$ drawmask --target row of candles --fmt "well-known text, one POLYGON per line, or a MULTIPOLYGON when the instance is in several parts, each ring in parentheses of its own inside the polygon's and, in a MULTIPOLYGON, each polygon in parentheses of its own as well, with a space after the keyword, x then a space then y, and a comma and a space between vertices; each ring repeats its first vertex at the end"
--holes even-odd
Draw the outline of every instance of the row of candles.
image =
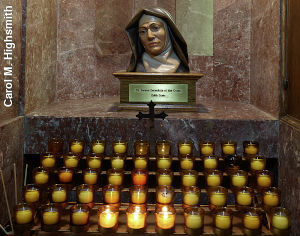
MULTIPOLYGON (((170 153, 170 142, 162 140, 162 146, 169 146, 168 148, 156 146, 157 154, 157 182, 158 186, 156 190, 156 227, 158 233, 173 232, 175 221, 175 209, 173 205, 174 190, 172 186, 173 172, 169 170, 172 160, 170 153), (163 153, 158 151, 164 149, 163 153)), ((244 152, 249 155, 250 169, 256 180, 256 188, 262 191, 263 203, 266 210, 273 209, 271 224, 275 232, 286 233, 290 225, 289 212, 283 208, 273 208, 280 204, 280 191, 275 188, 270 188, 272 184, 272 174, 265 169, 266 159, 261 156, 257 156, 258 150, 258 142, 247 141, 253 152, 247 152, 244 145, 244 152)), ((196 186, 198 174, 193 168, 195 159, 191 156, 192 142, 184 142, 190 147, 184 154, 178 143, 180 157, 181 177, 186 233, 191 234, 196 234, 203 229, 203 220, 204 214, 203 209, 199 208, 200 198, 200 189, 196 186)), ((131 204, 127 210, 127 223, 128 231, 145 229, 147 211, 146 206, 148 173, 147 168, 149 145, 146 152, 142 152, 145 143, 139 140, 135 145, 134 165, 136 169, 131 172, 133 186, 130 188, 131 204)), ((117 226, 118 208, 120 204, 121 188, 123 181, 123 170, 127 145, 118 143, 123 147, 114 149, 115 154, 111 159, 111 164, 113 168, 107 171, 108 185, 102 188, 104 204, 98 209, 98 223, 100 231, 111 230, 115 231, 117 226), (107 218, 114 219, 109 223, 105 223, 107 218)), ((203 155, 202 159, 204 164, 206 184, 209 196, 210 208, 214 210, 214 224, 217 235, 218 230, 225 231, 231 230, 232 224, 232 213, 226 207, 228 190, 222 186, 222 172, 216 169, 218 165, 218 157, 214 155, 214 148, 207 155, 203 155)), ((86 160, 89 168, 83 172, 86 176, 83 181, 87 183, 77 187, 77 204, 71 208, 70 217, 71 226, 84 226, 88 225, 89 210, 88 206, 92 207, 94 203, 94 188, 91 184, 96 184, 103 156, 100 152, 88 156, 86 160)), ((231 180, 231 186, 234 191, 237 208, 244 210, 243 223, 246 232, 250 230, 252 234, 260 231, 262 220, 262 212, 254 208, 254 191, 251 187, 247 187, 248 172, 236 169, 234 165, 228 169, 231 180)), ((50 199, 52 203, 42 207, 42 224, 47 225, 44 219, 44 212, 47 216, 53 212, 59 213, 59 208, 52 204, 66 204, 68 188, 63 185, 52 185, 50 199)), ((37 168, 33 173, 33 181, 42 188, 49 182, 49 171, 54 168, 56 155, 49 153, 41 156, 42 167, 37 168)), ((58 171, 60 183, 70 183, 70 175, 78 166, 78 150, 72 148, 72 140, 70 148, 73 153, 63 157, 66 166, 58 171)), ((39 202, 40 198, 34 195, 37 191, 40 195, 38 186, 32 185, 27 185, 24 191, 24 200, 31 205, 39 202)), ((236 151, 236 142, 231 145, 222 147, 224 155, 234 155, 236 151), (234 147, 233 151, 228 147, 234 147)), ((21 204, 19 209, 17 206, 15 218, 18 224, 18 213, 23 220, 22 212, 25 206, 21 204)), ((206 147, 214 147, 214 144, 208 142, 206 147)), ((26 212, 30 206, 26 205, 26 212)), ((19 223, 24 224, 21 219, 19 223)))

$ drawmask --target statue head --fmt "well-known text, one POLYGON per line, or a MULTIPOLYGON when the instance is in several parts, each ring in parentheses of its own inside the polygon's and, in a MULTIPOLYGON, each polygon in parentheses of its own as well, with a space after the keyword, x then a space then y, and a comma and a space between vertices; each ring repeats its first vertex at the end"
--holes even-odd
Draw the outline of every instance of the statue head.
POLYGON ((185 41, 175 25, 169 12, 161 8, 152 8, 150 9, 143 9, 135 15, 126 28, 126 32, 132 49, 132 56, 128 71, 153 72, 189 72, 187 48, 185 41))

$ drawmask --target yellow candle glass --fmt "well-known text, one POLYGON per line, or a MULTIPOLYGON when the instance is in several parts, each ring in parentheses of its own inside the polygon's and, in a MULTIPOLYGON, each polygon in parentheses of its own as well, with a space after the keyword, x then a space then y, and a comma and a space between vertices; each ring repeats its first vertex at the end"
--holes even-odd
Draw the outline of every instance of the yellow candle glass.
POLYGON ((39 186, 42 186, 47 185, 50 179, 50 174, 47 170, 42 167, 38 167, 33 170, 33 179, 35 184, 39 186))
POLYGON ((205 156, 214 155, 215 144, 212 142, 203 141, 199 143, 200 154, 201 156, 205 156))
POLYGON ((182 171, 181 172, 181 178, 182 186, 195 186, 197 185, 198 173, 197 171, 193 170, 184 170, 182 171))
POLYGON ((160 155, 162 156, 157 156, 156 158, 157 168, 160 169, 170 169, 171 167, 172 161, 172 157, 169 155, 160 155))
POLYGON ((41 218, 42 230, 47 231, 55 231, 59 229, 60 220, 61 216, 61 213, 59 209, 55 204, 51 203, 50 204, 44 205, 42 206, 41 211, 41 218))
POLYGON ((226 208, 219 208, 213 216, 213 222, 215 229, 214 228, 216 236, 217 235, 220 235, 220 232, 224 233, 221 235, 231 235, 232 223, 232 212, 230 209, 226 208), (228 234, 229 233, 231 234, 228 234))
POLYGON ((122 169, 109 169, 107 172, 108 183, 113 185, 117 185, 119 186, 123 184, 124 174, 124 173, 122 169))
POLYGON ((259 209, 255 208, 251 208, 245 212, 244 213, 242 217, 242 222, 244 229, 245 234, 248 235, 260 235, 261 231, 262 219, 262 213, 259 209))
POLYGON ((96 139, 97 140, 93 140, 91 144, 91 152, 97 154, 103 154, 105 151, 105 142, 104 140, 96 139))
POLYGON ((113 150, 115 154, 123 154, 125 155, 127 151, 127 142, 122 140, 118 141, 113 142, 113 150))
POLYGON ((54 203, 63 203, 67 202, 67 197, 68 193, 66 187, 64 185, 60 184, 56 184, 52 186, 51 185, 50 194, 50 201, 54 203))
POLYGON ((184 207, 192 206, 196 206, 199 205, 200 199, 200 194, 201 192, 199 188, 195 186, 190 186, 192 187, 184 187, 183 190, 182 195, 183 193, 183 203, 184 207))
POLYGON ((246 156, 257 155, 259 150, 259 143, 256 141, 245 141, 243 142, 244 154, 246 156))
POLYGON ((247 185, 248 181, 248 173, 246 171, 242 170, 238 170, 234 172, 230 177, 231 188, 234 190, 241 188, 247 185))
POLYGON ((168 233, 172 233, 174 231, 175 219, 176 213, 175 208, 169 205, 163 205, 161 206, 157 206, 155 211, 156 227, 156 232, 160 234, 168 233))
POLYGON ((32 207, 25 203, 20 203, 16 205, 14 209, 14 215, 15 223, 18 225, 30 225, 32 224, 34 219, 35 213, 32 207))
POLYGON ((48 140, 48 152, 55 154, 59 154, 63 153, 63 144, 64 140, 61 138, 57 137, 53 137, 48 140))
POLYGON ((187 155, 180 155, 180 168, 183 170, 192 170, 194 167, 194 157, 187 155))
POLYGON ((172 186, 157 186, 156 189, 156 203, 163 204, 172 204, 174 196, 174 190, 172 186))
POLYGON ((236 154, 237 143, 233 141, 224 141, 221 143, 222 155, 223 156, 232 155, 236 154))
POLYGON ((78 186, 77 186, 76 190, 77 196, 77 202, 79 203, 86 204, 90 207, 92 207, 94 203, 94 193, 93 186, 91 185, 83 184, 78 186))
POLYGON ((87 162, 87 166, 90 168, 100 171, 103 157, 101 154, 93 153, 92 153, 88 155, 86 160, 87 162))
POLYGON ((73 139, 70 143, 70 151, 75 154, 79 155, 83 154, 84 150, 84 142, 81 140, 77 139, 73 139))
POLYGON ((70 218, 71 230, 77 231, 76 229, 80 228, 75 226, 77 226, 84 227, 79 231, 85 231, 88 229, 90 212, 89 209, 89 207, 85 204, 77 204, 70 208, 70 218), (86 227, 83 226, 88 226, 86 227))
POLYGON ((235 192, 235 197, 236 207, 238 210, 242 210, 247 209, 252 206, 253 201, 254 197, 254 192, 252 188, 248 187, 245 187, 241 188, 235 192))
POLYGON ((60 183, 64 183, 66 184, 68 183, 72 183, 73 179, 73 175, 74 173, 73 169, 65 168, 67 167, 64 167, 60 168, 57 174, 58 174, 59 181, 60 183))
POLYGON ((148 170, 144 169, 134 169, 131 173, 132 180, 132 184, 135 185, 146 185, 148 180, 148 170))
POLYGON ((147 141, 139 140, 134 143, 135 153, 136 156, 148 156, 149 152, 150 145, 149 144, 147 141))
POLYGON ((64 166, 67 168, 74 169, 78 168, 80 158, 79 155, 75 154, 71 152, 70 152, 66 154, 65 154, 63 158, 64 166))
POLYGON ((285 208, 281 207, 276 207, 271 210, 271 230, 274 235, 279 236, 284 236, 289 235, 290 231, 291 218, 291 214, 289 210, 285 208))
POLYGON ((208 189, 212 187, 221 186, 222 184, 223 176, 223 172, 220 171, 215 169, 210 169, 206 170, 204 174, 205 174, 205 180, 206 188, 208 189))
POLYGON ((263 202, 264 206, 268 208, 272 207, 276 207, 279 206, 280 202, 280 197, 281 193, 279 189, 274 187, 271 187, 263 191, 263 202))
POLYGON ((49 153, 44 153, 40 155, 40 163, 43 168, 50 170, 54 169, 56 164, 56 156, 52 153, 47 152, 49 153))
POLYGON ((145 204, 147 200, 147 187, 144 185, 132 185, 130 189, 130 195, 131 203, 136 204, 145 204))
POLYGON ((171 145, 170 141, 164 140, 159 140, 161 141, 157 141, 156 146, 156 151, 157 155, 170 155, 171 145))
POLYGON ((29 184, 23 187, 23 198, 26 203, 30 204, 35 203, 39 203, 41 196, 40 189, 37 185, 31 184, 29 184))
POLYGON ((130 204, 126 212, 127 220, 127 229, 129 233, 136 234, 140 234, 144 232, 146 227, 146 220, 147 212, 146 205, 144 204, 130 204))
POLYGON ((116 231, 118 227, 118 220, 119 212, 118 208, 110 205, 103 205, 99 207, 97 217, 98 215, 98 227, 100 232, 104 234, 112 233, 116 232, 116 231))
POLYGON ((111 157, 111 167, 115 169, 124 169, 125 161, 125 155, 121 154, 117 154, 119 155, 115 155, 111 157))
POLYGON ((120 190, 120 186, 110 184, 103 187, 103 198, 105 203, 108 204, 116 204, 120 202, 121 194, 120 190))
POLYGON ((217 156, 213 155, 209 155, 207 156, 203 156, 203 164, 204 170, 215 169, 219 168, 218 167, 219 158, 217 156))
POLYGON ((189 235, 202 235, 204 224, 204 210, 198 207, 189 207, 184 209, 184 220, 185 232, 189 235))
POLYGON ((209 204, 210 209, 214 209, 219 208, 226 206, 227 202, 227 200, 228 190, 225 188, 221 186, 216 186, 218 187, 213 187, 208 191, 209 196, 210 206, 209 204))
POLYGON ((255 175, 256 177, 256 185, 257 189, 264 189, 268 188, 272 186, 272 172, 268 170, 263 170, 261 171, 256 171, 255 175))
POLYGON ((93 185, 97 184, 98 176, 98 171, 94 169, 88 168, 83 171, 83 177, 84 183, 89 185, 93 185))
POLYGON ((178 154, 181 155, 192 155, 193 147, 193 142, 189 141, 180 141, 178 144, 178 154))
POLYGON ((147 169, 148 164, 148 160, 147 156, 135 156, 133 159, 134 164, 134 168, 137 169, 147 169))
POLYGON ((260 171, 265 169, 266 167, 266 158, 263 156, 254 156, 256 157, 252 157, 249 159, 250 165, 250 171, 253 173, 257 172, 255 171, 260 171))
POLYGON ((169 169, 158 169, 156 173, 156 178, 158 187, 160 185, 164 185, 171 186, 172 184, 173 176, 173 172, 169 169))

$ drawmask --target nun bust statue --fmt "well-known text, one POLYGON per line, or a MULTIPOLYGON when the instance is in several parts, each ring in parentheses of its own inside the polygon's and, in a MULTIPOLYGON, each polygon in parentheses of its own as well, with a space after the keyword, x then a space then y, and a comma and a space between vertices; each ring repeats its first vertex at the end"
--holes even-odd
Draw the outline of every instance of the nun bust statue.
POLYGON ((136 14, 126 27, 126 31, 130 44, 132 50, 132 54, 129 66, 127 70, 129 72, 142 72, 159 73, 163 72, 167 73, 182 72, 189 72, 187 47, 186 42, 178 30, 169 12, 161 8, 151 8, 147 9, 143 9, 136 14))

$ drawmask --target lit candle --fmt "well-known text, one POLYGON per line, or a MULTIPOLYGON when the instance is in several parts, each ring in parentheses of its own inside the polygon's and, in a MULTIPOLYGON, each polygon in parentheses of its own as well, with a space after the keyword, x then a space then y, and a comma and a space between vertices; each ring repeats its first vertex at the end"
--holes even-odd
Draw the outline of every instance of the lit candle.
POLYGON ((232 155, 236 153, 236 143, 234 142, 228 141, 230 142, 222 142, 222 153, 225 155, 232 155))
POLYGON ((79 156, 72 154, 74 153, 69 153, 65 155, 64 156, 64 164, 66 168, 77 168, 79 163, 79 156))
POLYGON ((123 171, 120 169, 110 169, 110 171, 109 169, 107 173, 108 179, 108 183, 114 185, 122 185, 123 183, 123 171))
POLYGON ((49 173, 40 169, 39 170, 38 169, 36 173, 34 170, 35 175, 34 173, 34 178, 35 184, 39 185, 43 185, 48 183, 49 179, 49 173))
POLYGON ((81 154, 83 151, 84 144, 83 141, 75 139, 76 140, 72 140, 70 144, 70 148, 71 152, 73 152, 75 154, 81 154))
POLYGON ((158 208, 158 209, 156 212, 156 224, 158 228, 163 229, 170 229, 174 227, 175 221, 175 212, 174 208, 171 208, 166 206, 162 206, 162 208, 158 208), (170 211, 171 210, 173 211, 170 211))
POLYGON ((185 187, 183 191, 183 203, 190 206, 195 206, 199 204, 200 198, 200 189, 197 187, 185 187))
POLYGON ((194 162, 193 158, 192 158, 188 156, 184 157, 181 157, 180 160, 180 165, 181 169, 189 170, 193 169, 194 163, 194 162))
POLYGON ((40 197, 40 192, 38 187, 34 185, 28 185, 24 187, 24 198, 26 203, 34 203, 39 201, 40 197))
POLYGON ((124 167, 124 163, 125 163, 124 159, 125 159, 123 155, 123 157, 119 156, 115 156, 117 157, 112 157, 111 160, 111 167, 117 169, 123 169, 124 167))
POLYGON ((94 140, 92 143, 92 152, 97 154, 101 154, 104 153, 105 147, 105 141, 99 140, 94 140))
POLYGON ((74 205, 71 209, 71 224, 74 225, 80 226, 85 225, 88 223, 89 219, 89 211, 87 206, 83 206, 79 204, 78 205, 74 205))
POLYGON ((243 223, 244 227, 249 229, 251 230, 255 230, 260 228, 261 227, 261 223, 260 218, 258 215, 250 215, 246 214, 243 219, 243 223))
POLYGON ((83 175, 84 183, 87 184, 93 185, 97 183, 98 178, 98 174, 97 170, 89 168, 88 168, 83 171, 83 175))
POLYGON ((148 142, 140 140, 141 141, 136 141, 134 145, 135 149, 135 154, 138 156, 144 156, 148 155, 149 151, 149 146, 150 146, 148 142))
POLYGON ((108 185, 103 189, 104 197, 104 201, 109 204, 112 204, 119 203, 120 199, 120 192, 118 188, 117 187, 117 186, 108 185))
POLYGON ((56 159, 54 155, 50 153, 44 153, 46 154, 42 154, 41 157, 41 165, 45 168, 51 168, 55 167, 56 159))
POLYGON ((129 207, 126 212, 127 218, 127 227, 130 229, 141 229, 145 228, 146 220, 146 209, 144 205, 136 205, 134 204, 130 206, 129 207))
POLYGON ((170 153, 171 143, 169 141, 165 140, 160 140, 162 141, 158 141, 156 145, 156 151, 158 155, 169 155, 170 153))
POLYGON ((118 141, 113 143, 113 147, 114 153, 121 154, 122 154, 126 153, 127 149, 127 142, 123 141, 118 141))
POLYGON ((171 166, 172 161, 171 157, 167 155, 168 156, 158 156, 157 159, 157 168, 160 169, 169 169, 171 166))
POLYGON ((193 170, 185 170, 181 172, 182 184, 184 186, 195 186, 197 183, 197 175, 198 175, 197 171, 193 170))
POLYGON ((32 222, 33 220, 34 214, 33 216, 33 211, 28 205, 24 204, 17 204, 15 208, 15 220, 17 224, 27 224, 32 222))
POLYGON ((215 156, 206 156, 208 157, 204 157, 203 164, 204 162, 204 169, 216 169, 218 165, 218 158, 215 156))
POLYGON ((135 185, 146 185, 147 183, 148 175, 148 171, 145 169, 134 169, 132 172, 132 183, 135 185))
POLYGON ((144 157, 135 157, 134 161, 134 165, 135 169, 147 169, 147 159, 144 157))
POLYGON ((215 217, 215 226, 220 229, 224 229, 224 230, 232 228, 231 227, 231 217, 228 215, 220 215, 218 213, 215 217))
POLYGON ((87 165, 89 168, 96 169, 100 169, 101 167, 102 162, 101 158, 102 160, 101 156, 97 156, 97 154, 94 156, 90 155, 89 157, 88 155, 87 161, 87 165))
MULTIPOLYGON (((213 155, 214 153, 214 143, 210 142, 200 142, 199 147, 200 145, 200 151, 201 155, 205 155, 205 156, 209 155, 213 155)), ((216 167, 211 167, 214 168, 216 167)))
POLYGON ((115 209, 108 205, 109 206, 103 206, 103 211, 100 211, 99 217, 98 220, 98 224, 103 228, 112 228, 116 226, 118 222, 118 215, 119 215, 117 211, 112 209, 115 209))

